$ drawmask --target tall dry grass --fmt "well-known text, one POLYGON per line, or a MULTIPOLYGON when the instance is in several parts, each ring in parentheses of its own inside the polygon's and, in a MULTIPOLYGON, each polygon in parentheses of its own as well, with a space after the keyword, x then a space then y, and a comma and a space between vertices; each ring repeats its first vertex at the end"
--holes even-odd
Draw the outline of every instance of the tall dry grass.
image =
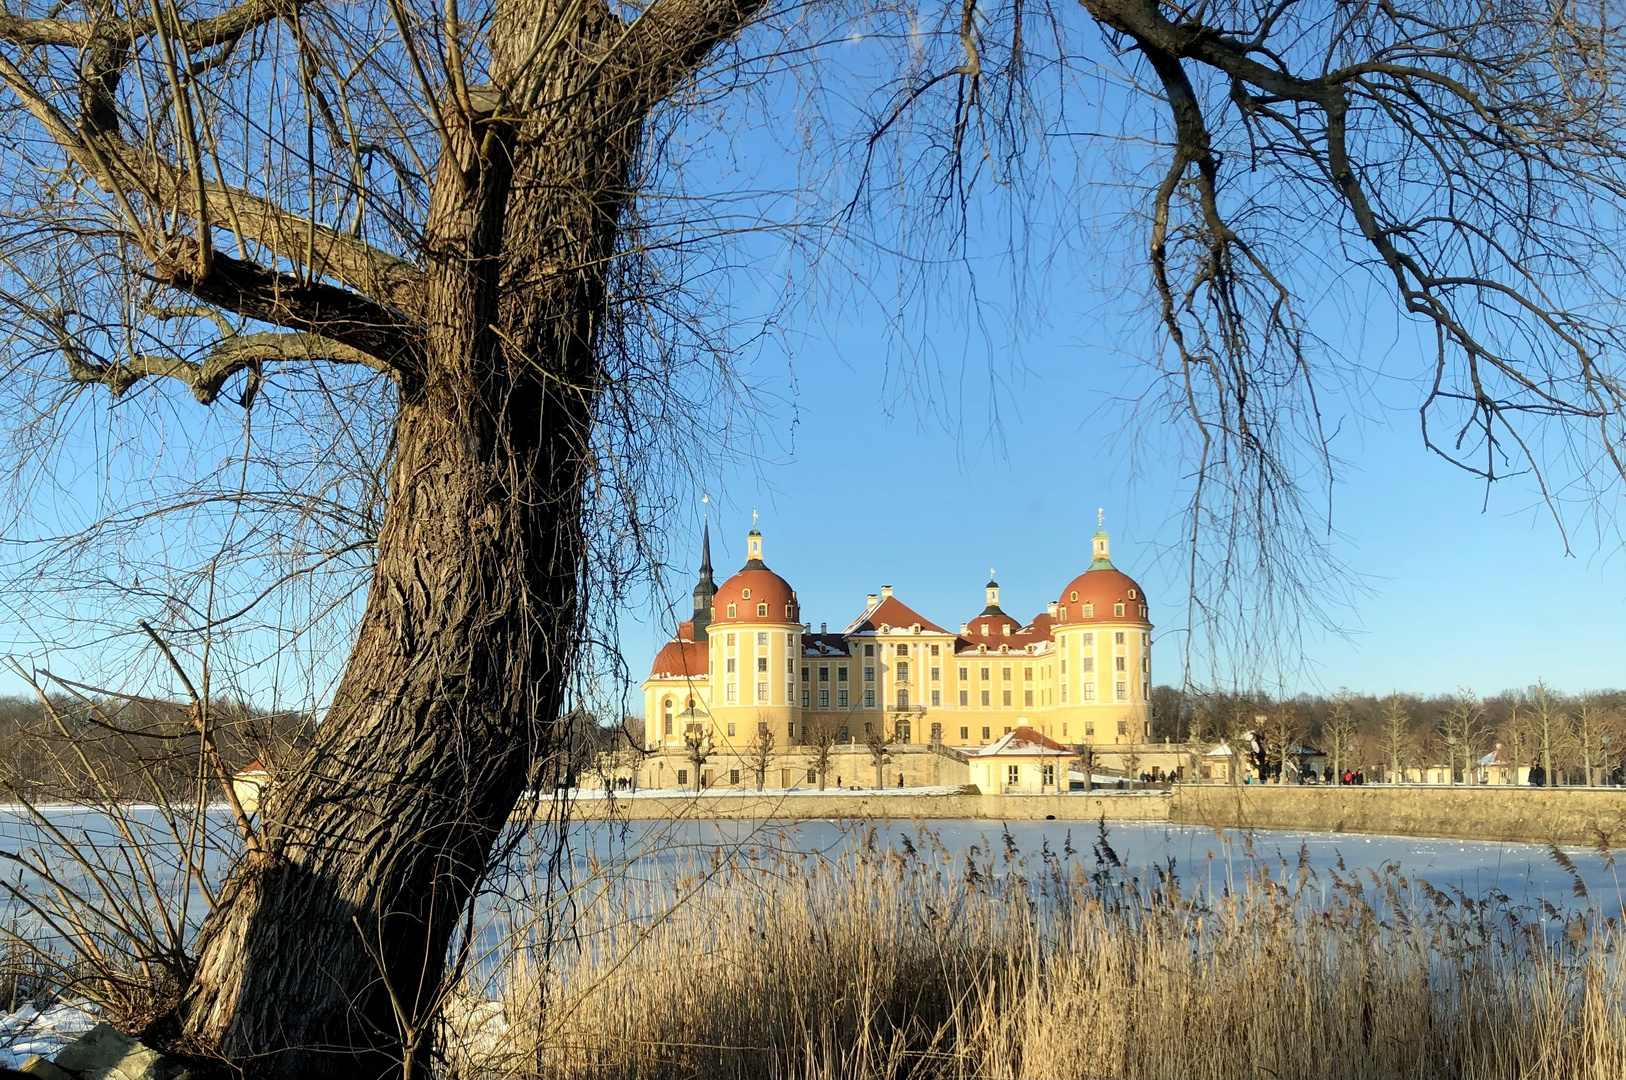
POLYGON ((447 1075, 597 1078, 732 1077, 1626 1077, 1626 988, 1615 921, 1517 907, 1498 894, 1483 898, 1444 893, 1397 872, 1314 871, 1302 855, 1296 864, 1247 856, 1217 883, 1183 883, 1166 870, 1132 878, 1100 832, 1092 852, 1018 852, 1009 837, 967 857, 950 854, 924 828, 900 850, 885 849, 871 832, 830 859, 766 847, 691 866, 679 882, 603 874, 573 898, 573 943, 545 965, 513 962, 465 986, 466 1000, 501 1003, 449 1009, 444 1066, 447 1075))

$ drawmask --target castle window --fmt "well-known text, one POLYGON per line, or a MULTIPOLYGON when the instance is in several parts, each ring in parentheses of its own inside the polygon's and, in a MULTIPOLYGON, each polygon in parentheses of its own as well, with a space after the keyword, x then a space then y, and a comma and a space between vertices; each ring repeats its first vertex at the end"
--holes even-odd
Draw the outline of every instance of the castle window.
POLYGON ((874 708, 875 697, 873 689, 865 689, 865 708, 874 708))
POLYGON ((866 643, 864 647, 864 654, 866 657, 870 657, 874 656, 874 643, 866 643))
POLYGON ((980 669, 980 679, 985 682, 989 680, 990 676, 990 668, 985 666, 980 669))
POLYGON ((726 634, 726 645, 733 648, 736 644, 736 635, 732 633, 726 634))
POLYGON ((1084 697, 1086 701, 1091 701, 1095 700, 1095 683, 1091 681, 1084 684, 1084 697))
POLYGON ((733 737, 735 734, 735 724, 731 722, 727 724, 726 730, 729 737, 733 737))
POLYGON ((1002 690, 1002 707, 1009 708, 1012 704, 1012 691, 1008 689, 1002 690))
POLYGON ((1132 588, 1128 590, 1128 598, 1132 600, 1136 599, 1137 594, 1135 589, 1132 588))
POLYGON ((985 726, 981 730, 981 737, 983 742, 986 743, 990 740, 990 728, 985 726))
POLYGON ((1063 737, 1066 737, 1068 733, 1068 726, 1065 722, 1061 726, 1061 733, 1063 737))
POLYGON ((1007 767, 1007 781, 1010 786, 1016 786, 1019 784, 1020 770, 1020 766, 1012 764, 1007 767))
POLYGON ((1063 703, 1067 703, 1068 699, 1068 685, 1064 682, 1061 687, 1060 700, 1063 703))
POLYGON ((987 623, 983 623, 981 627, 981 632, 982 636, 988 636, 989 631, 989 627, 987 623))
POLYGON ((1122 671, 1126 670, 1126 657, 1122 656, 1115 657, 1115 669, 1118 671, 1122 671))
POLYGON ((986 689, 981 691, 981 705, 987 708, 990 704, 990 691, 986 689))
POLYGON ((819 667, 819 682, 824 683, 829 682, 829 668, 826 664, 819 667))
POLYGON ((1060 673, 1065 676, 1067 672, 1067 667, 1068 661, 1064 656, 1060 663, 1060 673))
POLYGON ((814 783, 817 779, 817 774, 816 769, 811 768, 807 770, 807 775, 806 779, 808 783, 814 783))
POLYGON ((896 680, 900 682, 907 682, 909 678, 909 666, 907 661, 900 661, 895 664, 896 680))
POLYGON ((730 783, 735 786, 740 785, 740 770, 736 769, 732 769, 730 772, 730 783))
POLYGON ((909 655, 909 647, 907 643, 898 643, 896 646, 895 652, 897 656, 905 656, 909 655))
POLYGON ((736 672, 736 658, 730 656, 726 661, 726 673, 732 673, 736 672))
POLYGON ((765 633, 759 633, 756 635, 757 639, 757 645, 765 647, 768 643, 768 635, 765 633))
POLYGON ((1092 672, 1096 669, 1094 667, 1095 659, 1093 656, 1087 656, 1083 658, 1083 671, 1088 672, 1092 672))
POLYGON ((909 708, 909 692, 905 689, 899 689, 896 693, 897 708, 903 710, 909 708))
POLYGON ((795 672, 794 660, 787 656, 787 674, 793 676, 794 676, 795 672))
POLYGON ((1094 737, 1094 726, 1093 722, 1088 722, 1086 725, 1086 737, 1094 737))
POLYGON ((1117 682, 1115 687, 1116 699, 1120 701, 1127 700, 1127 684, 1124 682, 1117 682))
POLYGON ((1059 619, 1064 620, 1067 618, 1067 606, 1062 604, 1059 608, 1058 615, 1059 619))
POLYGON ((768 658, 765 656, 760 656, 756 658, 757 660, 757 672, 767 672, 767 662, 768 658))
POLYGON ((851 741, 850 729, 844 726, 839 729, 839 738, 843 743, 851 741))
POLYGON ((1121 645, 1125 644, 1125 633, 1120 631, 1115 633, 1115 645, 1121 645))
POLYGON ((960 738, 962 742, 969 741, 969 728, 962 726, 960 729, 960 738))
POLYGON ((1084 646, 1094 646, 1094 636, 1093 632, 1083 634, 1082 643, 1084 646))
POLYGON ((794 603, 787 602, 785 606, 785 617, 788 621, 793 619, 795 614, 795 607, 794 603))
POLYGON ((1002 631, 1005 636, 1009 636, 1011 633, 1011 625, 1007 623, 1003 625, 1002 631))
POLYGON ((968 671, 967 667, 961 666, 958 670, 958 677, 960 681, 968 681, 968 671))
POLYGON ((959 704, 962 708, 968 706, 968 690, 959 690, 959 704))
POLYGON ((803 689, 801 694, 802 708, 806 709, 810 707, 810 691, 806 689, 803 689))
POLYGON ((837 667, 837 675, 839 683, 848 681, 848 668, 844 665, 837 667))
POLYGON ((1030 689, 1024 691, 1024 706, 1030 708, 1034 706, 1034 692, 1030 689))
POLYGON ((1123 617, 1125 614, 1125 605, 1122 603, 1116 603, 1114 606, 1114 615, 1117 617, 1123 617))
POLYGON ((1074 590, 1070 592, 1069 597, 1070 602, 1078 602, 1078 592, 1074 590))
POLYGON ((940 706, 941 702, 941 692, 934 688, 931 692, 931 704, 935 707, 940 706))
POLYGON ((940 646, 936 644, 930 645, 930 655, 935 657, 940 655, 940 646))
POLYGON ((1008 666, 1002 667, 1002 681, 1007 682, 1012 681, 1012 668, 1008 666))
POLYGON ((932 743, 940 743, 942 739, 942 727, 941 723, 932 723, 930 731, 930 735, 932 743))
POLYGON ((686 787, 688 783, 688 771, 685 769, 679 769, 677 772, 677 782, 680 787, 686 787))
MULTIPOLYGON (((727 617, 732 619, 737 617, 737 605, 731 601, 727 607, 727 617)), ((733 644, 732 635, 730 635, 730 644, 733 644)))
POLYGON ((759 682, 757 685, 757 701, 764 702, 768 701, 768 684, 765 682, 759 682))
POLYGON ((980 654, 987 654, 987 648, 986 644, 979 644, 977 647, 977 652, 980 654))
POLYGON ((1143 632, 1141 636, 1141 643, 1143 648, 1149 648, 1149 634, 1143 632))
POLYGON ((737 702, 737 685, 730 681, 726 686, 726 703, 733 704, 737 702))
POLYGON ((819 705, 820 709, 828 709, 829 705, 829 693, 828 689, 819 689, 819 705))
POLYGON ((848 708, 848 691, 845 687, 838 689, 837 694, 838 707, 843 708, 848 708))
POLYGON ((1147 604, 1142 603, 1139 609, 1141 618, 1143 619, 1147 618, 1147 604))
POLYGON ((1142 671, 1149 674, 1149 657, 1142 656, 1142 671))
POLYGON ((930 677, 931 681, 936 682, 940 681, 940 668, 933 666, 930 671, 930 677))
POLYGON ((866 666, 864 669, 864 681, 869 682, 873 682, 875 678, 875 670, 873 666, 866 666))
POLYGON ((1083 618, 1093 618, 1093 603, 1084 603, 1083 618))
POLYGON ((801 680, 805 682, 809 681, 809 668, 803 667, 801 671, 801 680))
POLYGON ((1117 721, 1117 732, 1120 737, 1127 735, 1127 721, 1117 721))
POLYGON ((751 590, 748 588, 744 588, 741 593, 741 598, 748 600, 751 598, 751 590))
POLYGON ((759 603, 757 607, 757 613, 758 617, 767 617, 768 613, 768 605, 765 603, 759 603))

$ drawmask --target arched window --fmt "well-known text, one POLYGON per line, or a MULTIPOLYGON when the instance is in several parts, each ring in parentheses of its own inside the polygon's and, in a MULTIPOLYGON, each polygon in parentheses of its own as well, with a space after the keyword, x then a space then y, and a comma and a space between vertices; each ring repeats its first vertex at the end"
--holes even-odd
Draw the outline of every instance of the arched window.
POLYGON ((663 734, 667 736, 672 735, 674 731, 673 708, 673 701, 668 697, 663 704, 663 734))
POLYGON ((911 740, 911 726, 909 722, 905 720, 899 720, 895 727, 895 737, 896 741, 903 744, 908 744, 911 740))
POLYGON ((931 726, 931 741, 934 743, 940 743, 942 739, 942 723, 933 723, 931 726))

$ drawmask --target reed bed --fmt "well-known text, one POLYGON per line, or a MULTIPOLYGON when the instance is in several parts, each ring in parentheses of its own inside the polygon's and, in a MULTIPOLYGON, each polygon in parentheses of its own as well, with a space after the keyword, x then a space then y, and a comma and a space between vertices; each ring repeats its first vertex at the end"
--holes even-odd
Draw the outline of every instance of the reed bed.
POLYGON ((571 940, 545 956, 525 947, 506 951, 508 962, 466 982, 447 1011, 443 1073, 461 1077, 659 1078, 1018 1077, 1626 1077, 1626 988, 1618 921, 1582 904, 1572 912, 1444 892, 1398 871, 1312 870, 1307 858, 1267 860, 1248 851, 1213 880, 1182 881, 1167 866, 1136 877, 1120 863, 1103 827, 1084 852, 1020 852, 1008 835, 968 854, 948 852, 925 828, 895 849, 866 832, 831 858, 764 844, 693 861, 677 880, 601 872, 571 897, 571 940))

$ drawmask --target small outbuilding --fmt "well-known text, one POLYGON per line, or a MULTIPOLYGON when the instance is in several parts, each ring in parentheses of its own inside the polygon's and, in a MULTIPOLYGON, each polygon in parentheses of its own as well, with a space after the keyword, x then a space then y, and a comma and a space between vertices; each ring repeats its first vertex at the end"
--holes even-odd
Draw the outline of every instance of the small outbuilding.
POLYGON ((968 755, 972 783, 985 793, 1035 793, 1064 791, 1069 777, 1068 764, 1074 751, 1029 727, 1021 725, 989 745, 968 755))

